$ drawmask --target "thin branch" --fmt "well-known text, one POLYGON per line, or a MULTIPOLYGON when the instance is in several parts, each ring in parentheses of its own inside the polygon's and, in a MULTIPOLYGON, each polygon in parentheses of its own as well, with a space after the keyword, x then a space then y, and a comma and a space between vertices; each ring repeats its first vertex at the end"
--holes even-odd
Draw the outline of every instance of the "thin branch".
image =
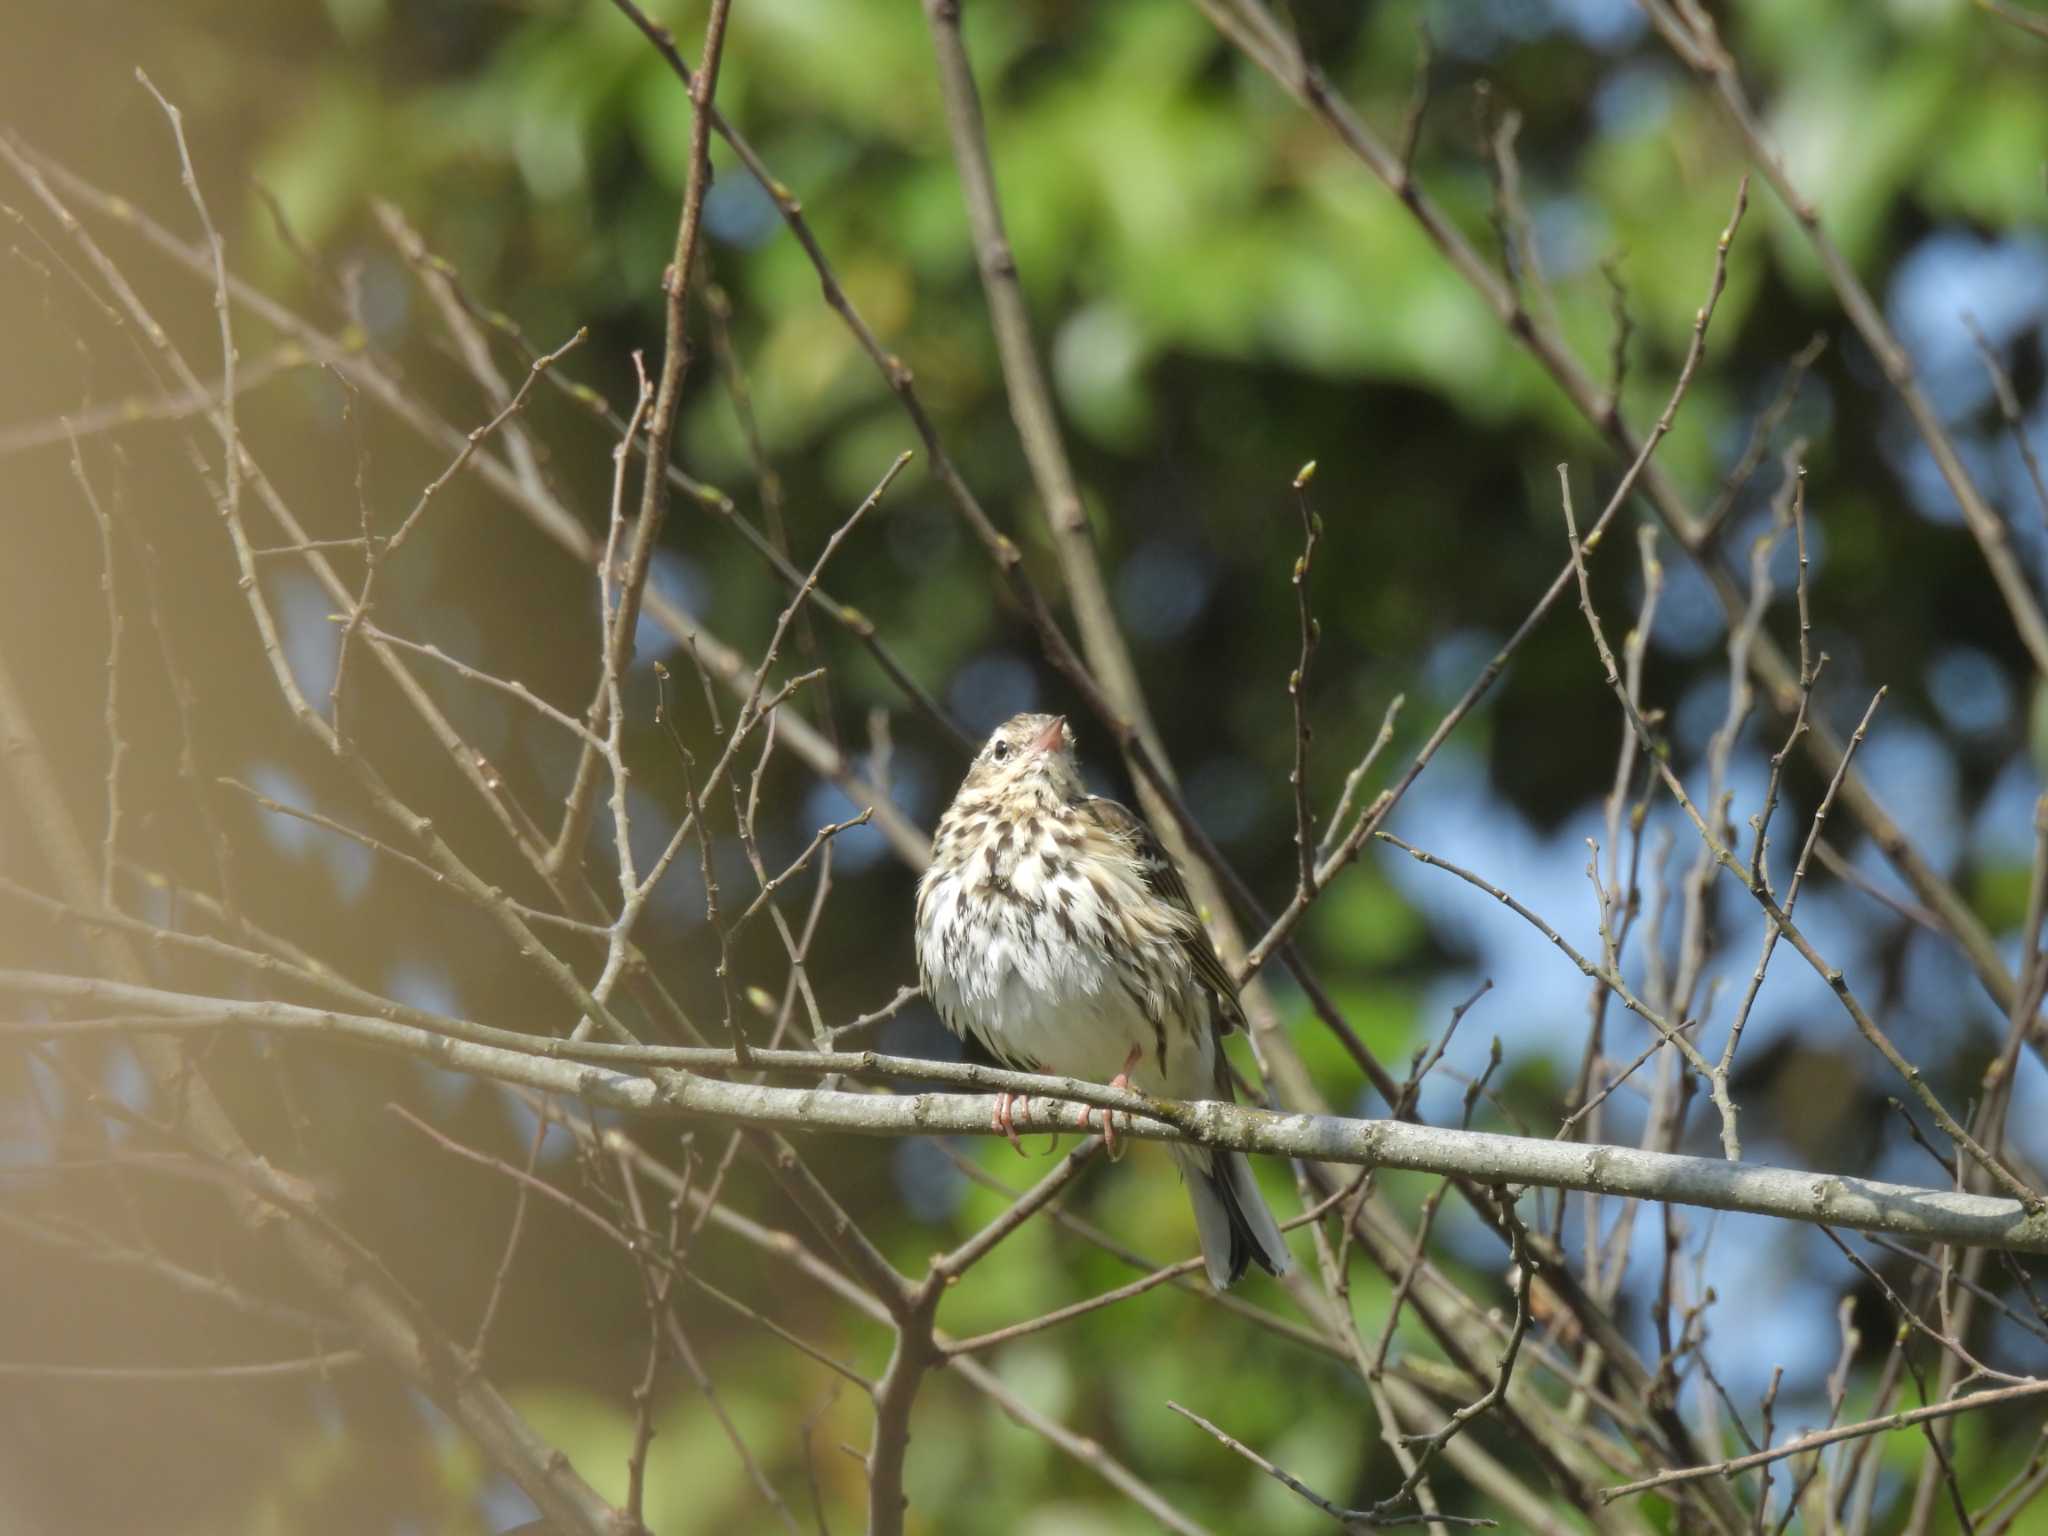
POLYGON ((344 1349, 303 1357, 258 1363, 172 1366, 92 1366, 0 1361, 0 1379, 120 1383, 126 1385, 149 1383, 189 1384, 209 1380, 232 1381, 265 1380, 326 1375, 333 1371, 361 1364, 365 1357, 360 1350, 344 1349))
POLYGON ((405 544, 428 511, 435 497, 468 465, 481 446, 523 409, 536 382, 552 367, 588 337, 588 327, 579 327, 564 343, 534 360, 515 393, 484 423, 467 434, 463 445, 454 458, 422 491, 414 506, 385 544, 382 553, 387 556, 395 553, 405 544))
MULTIPOLYGON (((466 897, 472 894, 432 865, 371 835, 323 814, 277 801, 239 780, 223 776, 212 782, 237 792, 267 812, 316 826, 362 847, 381 858, 410 869, 438 887, 452 889, 466 897)), ((593 936, 607 932, 604 928, 500 897, 529 922, 560 927, 593 936)), ((0 879, 0 894, 28 900, 37 899, 33 893, 0 879)), ((166 941, 212 943, 188 935, 165 933, 166 941)), ((261 955, 253 957, 256 964, 268 966, 269 960, 261 955)), ((162 930, 149 929, 152 938, 162 930)))
POLYGON ((0 1210, 0 1227, 16 1236, 77 1257, 81 1261, 153 1275, 183 1293, 207 1298, 266 1322, 319 1334, 339 1329, 337 1319, 310 1313, 251 1292, 227 1280, 190 1269, 156 1252, 119 1243, 99 1233, 77 1232, 0 1210))
POLYGON ((1827 347, 1827 336, 1818 332, 1790 360, 1775 397, 1752 424, 1749 436, 1730 471, 1723 477, 1715 497, 1700 519, 1700 532, 1703 540, 1716 540, 1777 433, 1795 402, 1806 376, 1827 347))
POLYGON ((1678 1026, 1674 1026, 1633 990, 1618 972, 1593 962, 1568 942, 1552 925, 1507 892, 1478 875, 1408 843, 1390 833, 1379 832, 1374 835, 1420 862, 1449 873, 1477 888, 1533 926, 1584 975, 1608 988, 1624 1005, 1657 1032, 1664 1043, 1674 1046, 1691 1066, 1704 1077, 1711 1077, 1712 1066, 1678 1026))
MULTIPOLYGON (((219 384, 196 391, 176 389, 163 393, 117 399, 107 404, 0 430, 0 458, 37 447, 116 432, 136 424, 184 420, 210 411, 220 397, 219 384)), ((238 370, 237 390, 244 395, 287 372, 308 366, 310 361, 303 348, 288 343, 263 358, 238 370)))
MULTIPOLYGON (((1000 1382, 994 1373, 970 1358, 951 1361, 950 1370, 986 1396, 1006 1414, 1103 1478, 1165 1528, 1185 1536, 1206 1536, 1205 1529, 1173 1508, 1143 1481, 1109 1455, 1096 1440, 1075 1433, 1031 1408, 1000 1382)), ((709 1221, 779 1261, 791 1264, 875 1322, 890 1323, 893 1314, 886 1305, 803 1247, 792 1235, 767 1228, 693 1191, 687 1197, 709 1221)), ((676 1174, 648 1156, 619 1131, 605 1132, 605 1146, 626 1149, 647 1176, 675 1188, 676 1174)), ((565 1115, 563 1120, 585 1141, 596 1139, 587 1123, 565 1115)))
MULTIPOLYGON (((138 66, 134 76, 155 99, 169 122, 179 159, 181 183, 198 218, 210 260, 223 369, 217 409, 209 412, 217 425, 222 442, 224 491, 222 518, 232 523, 238 517, 242 487, 243 453, 236 415, 238 353, 233 339, 223 241, 213 223, 197 179, 185 137, 181 110, 165 97, 138 66)), ((189 391, 203 392, 195 376, 184 381, 189 391)))
POLYGON ((948 1281, 966 1271, 1039 1211, 1056 1200, 1079 1175, 1102 1147, 1099 1137, 1088 1137, 1053 1169, 966 1242, 931 1261, 930 1271, 948 1281))
MULTIPOLYGON (((2043 469, 2034 451, 2014 383, 1975 318, 1965 310, 1962 317, 1983 362, 2000 410, 2027 472, 2040 509, 2044 530, 2048 530, 2048 480, 2044 480, 2043 469)), ((2042 35, 2048 36, 2048 17, 2035 18, 2035 24, 2043 29, 2042 35)))
POLYGON ((2048 41, 2048 17, 2005 4, 1998 0, 1974 0, 1975 4, 1987 13, 2027 33, 2048 41))
MULTIPOLYGON (((740 747, 795 689, 820 675, 820 670, 802 674, 786 683, 776 694, 764 700, 761 695, 767 676, 778 659, 779 646, 807 594, 812 591, 826 564, 863 517, 876 506, 912 456, 907 451, 898 455, 869 493, 827 539, 804 584, 778 617, 774 634, 743 693, 740 712, 722 750, 699 791, 708 800, 730 770, 740 747)), ((701 818, 692 812, 677 827, 643 883, 629 893, 619 919, 619 932, 628 935, 648 896, 701 818)))
POLYGON ((1304 530, 1303 554, 1295 562, 1290 580, 1296 595, 1300 634, 1298 663, 1288 679, 1288 691, 1294 714, 1294 757, 1289 779, 1295 803, 1295 840, 1298 862, 1298 893, 1301 900, 1312 900, 1316 891, 1316 860, 1313 839, 1313 819, 1307 782, 1307 764, 1311 734, 1305 696, 1309 670, 1319 636, 1319 626, 1311 610, 1309 582, 1321 533, 1321 520, 1311 504, 1308 491, 1316 469, 1313 460, 1299 471, 1293 481, 1304 530))
POLYGON ((1127 1283, 1009 1325, 944 1344, 947 1359, 971 1355, 1055 1328, 1193 1275, 1202 1269, 1205 1261, 1198 1255, 1151 1271, 1127 1283))
MULTIPOLYGON (((1891 1286, 1878 1271, 1823 1223, 1821 1232, 1884 1298, 1900 1321, 1902 1332, 1909 1330, 1923 1335, 1940 1350, 1970 1369, 1972 1376, 2018 1384, 2030 1379, 1992 1369, 1971 1354, 1956 1335, 1930 1323, 1891 1286)), ((1944 1265, 1936 1270, 1934 1290, 1945 1297, 1946 1274, 1944 1265)), ((1908 1359, 1909 1369, 1918 1370, 1908 1359)), ((1922 1382, 1922 1396, 1928 1396, 1922 1382)))
MULTIPOLYGON (((277 622, 259 581, 237 497, 221 491, 216 500, 235 555, 243 598, 254 622, 271 676, 295 724, 347 766, 366 795, 390 818, 416 839, 438 869, 463 887, 493 919, 517 950, 587 1015, 597 1017, 616 1037, 631 1038, 630 1032, 585 989, 574 971, 541 942, 512 905, 495 899, 494 889, 460 858, 430 820, 403 803, 380 773, 329 726, 304 696, 285 654, 277 622)), ((0 160, 6 160, 77 245, 164 362, 189 389, 200 389, 199 380, 122 272, 53 191, 47 179, 16 148, 10 136, 0 132, 0 160)), ((245 467, 270 510, 295 538, 304 536, 265 478, 257 472, 244 444, 232 437, 228 459, 236 467, 231 489, 238 487, 245 467)), ((224 410, 211 412, 216 428, 231 432, 232 423, 224 410)), ((226 306, 225 275, 217 270, 217 303, 226 306)), ((209 487, 212 477, 202 460, 194 466, 209 487)), ((335 578, 335 590, 346 591, 335 578)))
MULTIPOLYGON (((1855 752, 1867 736, 1869 725, 1887 690, 1880 688, 1873 696, 1845 749, 1838 772, 1830 781, 1815 812, 1792 877, 1783 900, 1783 910, 1789 917, 1797 900, 1828 815, 1855 752)), ((1726 1084, 1734 1058, 1744 1027, 1759 992, 1781 931, 1774 921, 1767 921, 1759 959, 1733 1019, 1716 1071, 1718 1082, 1726 1084)), ((1763 867, 1764 840, 1761 819, 1758 825, 1757 851, 1752 866, 1755 887, 1764 889, 1765 873, 1763 867)))
POLYGON ((839 834, 854 827, 867 825, 873 816, 873 807, 866 807, 857 816, 841 822, 830 823, 820 828, 796 859, 779 874, 770 878, 763 883, 754 899, 732 924, 732 932, 734 936, 786 882, 802 872, 817 853, 839 834))
POLYGON ((1331 850, 1342 831, 1358 789, 1379 756, 1391 740, 1398 717, 1405 704, 1405 694, 1396 694, 1390 702, 1375 737, 1364 755, 1347 776, 1322 838, 1315 849, 1315 861, 1319 866, 1329 859, 1331 850))
MULTIPOLYGON (((639 508, 615 610, 608 610, 610 625, 606 649, 606 675, 611 678, 632 654, 634 634, 649 573, 668 510, 668 465, 690 353, 686 324, 687 304, 701 231, 703 202, 710 182, 709 145, 715 94, 731 0, 711 0, 705 35, 704 66, 690 86, 692 121, 685 187, 672 260, 663 279, 666 298, 662 362, 647 422, 645 464, 639 508)), ((600 755, 586 747, 580 758, 562 825, 547 859, 556 868, 580 855, 593 797, 584 788, 593 781, 600 755)), ((595 724, 609 711, 602 683, 590 710, 595 724)))
POLYGON ((100 537, 102 568, 100 583, 107 620, 107 650, 104 719, 109 748, 105 779, 106 817, 101 853, 100 906, 109 913, 117 910, 114 883, 118 860, 121 819, 121 771, 128 749, 120 728, 119 689, 121 643, 124 625, 116 584, 116 557, 112 523, 86 472, 76 436, 70 439, 70 468, 89 507, 100 537))
POLYGON ((1621 260, 1618 252, 1602 261, 1600 271, 1608 286, 1613 331, 1609 346, 1608 382, 1605 395, 1606 407, 1604 414, 1610 419, 1617 417, 1628 370, 1628 350, 1635 326, 1628 305, 1628 291, 1621 275, 1621 260))
POLYGON ((543 699, 520 680, 502 678, 465 663, 443 651, 439 646, 406 638, 361 619, 362 608, 350 616, 350 624, 398 649, 421 656, 449 669, 466 681, 506 694, 544 718, 560 726, 587 744, 602 750, 605 743, 582 722, 543 699))
MULTIPOLYGON (((1407 1262, 1402 1266, 1386 1308, 1379 1336, 1369 1356, 1364 1374, 1371 1381, 1384 1373, 1403 1309, 1427 1266, 1427 1244, 1451 1181, 1446 1180, 1438 1184, 1425 1199, 1417 1221, 1412 1249, 1407 1262)), ((1460 1128, 1469 1128, 1471 1116, 1481 1094, 1502 1060, 1500 1041, 1495 1036, 1485 1071, 1468 1086, 1464 1099, 1460 1128)), ((1356 1222, 1345 1223, 1344 1239, 1347 1247, 1355 1234, 1356 1222)), ((1476 998, 1476 994, 1453 1015, 1452 1026, 1476 998)), ((1348 1275, 1344 1286, 1348 1292, 1348 1275)))
MULTIPOLYGON (((804 574, 790 563, 777 502, 767 488, 780 481, 760 445, 744 377, 728 333, 725 296, 715 283, 707 281, 703 290, 712 346, 735 402, 761 482, 769 527, 765 532, 743 516, 726 493, 695 479, 674 463, 667 470, 670 486, 716 515, 751 548, 791 591, 801 585, 804 574)), ((480 304, 466 291, 454 266, 428 248, 423 237, 388 203, 378 202, 374 209, 388 236, 421 277, 457 336, 464 359, 492 397, 502 401, 509 393, 475 330, 479 325, 505 338, 530 366, 541 354, 509 316, 480 304)), ((821 589, 811 602, 858 641, 909 702, 968 754, 977 746, 883 640, 873 620, 821 589)), ((546 381, 609 430, 628 439, 631 451, 646 457, 646 435, 627 431, 627 418, 590 386, 550 371, 546 381)), ((510 437, 515 472, 531 491, 545 494, 536 470, 529 474, 519 432, 510 437)), ((667 606, 656 600, 649 610, 659 620, 667 606)), ((830 720, 820 721, 830 739, 830 720)))
POLYGON ((1511 1243, 1511 1263, 1515 1281, 1515 1308, 1513 1322, 1498 1361, 1497 1373, 1487 1391, 1479 1398, 1455 1410, 1443 1426, 1422 1440, 1414 1465, 1399 1488, 1375 1508, 1389 1514, 1413 1495, 1432 1461, 1470 1421, 1500 1404, 1505 1397, 1530 1317, 1530 1298, 1535 1266, 1525 1247, 1522 1225, 1512 1217, 1510 1202, 1502 1196, 1502 1210, 1511 1243))
POLYGON ((1886 889, 1847 858, 1829 840, 1823 839, 1816 849, 1820 861, 1835 877, 1905 920, 1946 940, 1954 934, 1940 914, 1886 889))
POLYGON ((1598 1496, 1603 1504, 1646 1492, 1708 1477, 1725 1478, 1774 1461, 1819 1450, 1828 1445, 1905 1428, 2030 1397, 2048 1392, 2048 1380, 2022 1383, 1812 1433, 1751 1454, 1704 1466, 1667 1470, 1632 1483, 1601 1489, 1598 1496))
POLYGON ((536 1116, 525 1168, 525 1180, 515 1181, 516 1188, 513 1214, 499 1262, 495 1270, 469 1349, 471 1359, 481 1364, 502 1302, 523 1235, 529 1202, 529 1180, 533 1179, 547 1131, 546 1119, 536 1116))
POLYGON ((1349 1529, 1377 1529, 1428 1523, 1465 1528, 1498 1528, 1498 1522, 1487 1518, 1453 1516, 1422 1512, 1392 1515, 1369 1509, 1350 1509, 1339 1506, 1200 1415, 1169 1399, 1165 1406, 1189 1420, 1260 1470, 1349 1529))
POLYGON ((1534 293, 1550 331, 1560 330, 1558 307, 1542 262, 1534 225, 1521 191, 1521 170, 1515 146, 1523 119, 1512 107, 1494 117, 1491 86, 1483 79, 1475 85, 1481 143, 1493 185, 1492 218, 1509 284, 1524 312, 1529 314, 1528 295, 1534 293))

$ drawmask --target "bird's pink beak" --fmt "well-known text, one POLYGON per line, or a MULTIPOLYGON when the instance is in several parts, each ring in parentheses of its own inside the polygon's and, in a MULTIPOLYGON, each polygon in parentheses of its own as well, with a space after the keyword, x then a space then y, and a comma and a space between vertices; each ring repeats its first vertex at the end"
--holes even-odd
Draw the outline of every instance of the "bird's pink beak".
POLYGON ((1066 721, 1062 716, 1054 718, 1041 734, 1034 739, 1031 745, 1033 750, 1040 753, 1055 753, 1064 749, 1067 743, 1066 721))

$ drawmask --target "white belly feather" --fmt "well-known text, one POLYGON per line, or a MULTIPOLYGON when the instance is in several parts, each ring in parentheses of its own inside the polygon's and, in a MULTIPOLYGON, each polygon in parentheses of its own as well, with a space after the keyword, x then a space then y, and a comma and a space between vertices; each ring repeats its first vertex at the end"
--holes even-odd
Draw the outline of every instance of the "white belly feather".
POLYGON ((1134 863, 1093 859, 1085 876, 1057 842, 1052 826, 1034 821, 1037 837, 1002 838, 990 827, 977 839, 961 836, 967 856, 934 865, 919 888, 917 956, 929 999, 951 1030, 975 1035, 998 1057, 1049 1073, 1105 1082, 1120 1070, 1133 1047, 1143 1053, 1130 1078, 1139 1090, 1188 1099, 1214 1097, 1214 1045, 1207 994, 1196 979, 1176 937, 1131 923, 1125 915, 1151 901, 1134 863))

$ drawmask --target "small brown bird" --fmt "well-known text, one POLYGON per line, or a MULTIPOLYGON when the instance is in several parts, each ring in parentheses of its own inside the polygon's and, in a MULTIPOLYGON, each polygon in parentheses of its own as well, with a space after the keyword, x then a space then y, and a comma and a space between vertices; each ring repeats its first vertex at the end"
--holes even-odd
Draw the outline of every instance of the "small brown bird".
MULTIPOLYGON (((947 1027, 1017 1069, 1104 1081, 1166 1098, 1230 1100, 1234 1097, 1220 1037, 1244 1022, 1234 986, 1193 907, 1183 879, 1144 822, 1121 804, 1085 791, 1063 717, 1021 713, 997 729, 977 756, 937 829, 932 862, 918 885, 915 950, 923 989, 947 1027)), ((1177 1143, 1171 1149, 1189 1189, 1208 1275, 1219 1290, 1238 1279, 1252 1259, 1277 1276, 1290 1264, 1285 1242, 1242 1154, 1177 1143)), ((994 1123, 1015 1141, 1008 1094, 999 1097, 994 1123)))

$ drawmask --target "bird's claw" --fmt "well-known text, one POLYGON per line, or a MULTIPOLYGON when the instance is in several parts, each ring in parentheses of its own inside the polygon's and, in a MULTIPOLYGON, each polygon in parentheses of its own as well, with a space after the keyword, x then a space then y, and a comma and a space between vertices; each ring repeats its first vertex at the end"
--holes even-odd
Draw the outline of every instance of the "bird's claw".
MULTIPOLYGON (((1099 1114, 1106 1155, 1113 1161, 1119 1161, 1124 1153, 1118 1141, 1114 1118, 1118 1112, 1103 1108, 1099 1109, 1084 1106, 1081 1111, 1080 1122, 1084 1131, 1093 1127, 1095 1116, 1099 1114)), ((1129 1092, 1132 1086, 1127 1075, 1141 1055, 1135 1048, 1127 1059, 1123 1070, 1119 1071, 1107 1086, 1129 1092)))
POLYGON ((997 1093, 991 1121, 992 1128, 1006 1137, 1015 1152, 1020 1156, 1027 1155, 1014 1125, 1013 1112, 1014 1096, 1007 1092, 997 1093))
POLYGON ((1086 1105, 1080 1107, 1079 1124, 1084 1132, 1093 1131, 1100 1116, 1100 1129, 1107 1156, 1113 1161, 1120 1160, 1123 1155, 1115 1126, 1115 1111, 1086 1105))

